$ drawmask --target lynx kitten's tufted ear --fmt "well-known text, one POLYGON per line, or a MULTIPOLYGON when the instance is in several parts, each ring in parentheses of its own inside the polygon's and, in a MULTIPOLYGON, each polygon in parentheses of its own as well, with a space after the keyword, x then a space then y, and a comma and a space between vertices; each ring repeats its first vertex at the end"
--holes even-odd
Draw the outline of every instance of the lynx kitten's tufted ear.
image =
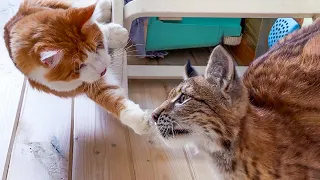
POLYGON ((185 78, 183 79, 187 79, 195 76, 199 76, 198 75, 197 71, 193 68, 190 62, 190 60, 188 60, 185 66, 185 72, 183 77, 185 78))
POLYGON ((40 61, 44 64, 49 66, 50 67, 57 65, 59 63, 63 56, 63 52, 61 51, 42 51, 40 54, 40 61))
POLYGON ((234 81, 238 80, 237 74, 235 70, 235 67, 233 62, 233 58, 221 45, 217 45, 213 50, 210 56, 205 72, 205 77, 208 82, 216 86, 221 89, 221 91, 225 97, 228 97, 228 94, 235 82, 234 81))

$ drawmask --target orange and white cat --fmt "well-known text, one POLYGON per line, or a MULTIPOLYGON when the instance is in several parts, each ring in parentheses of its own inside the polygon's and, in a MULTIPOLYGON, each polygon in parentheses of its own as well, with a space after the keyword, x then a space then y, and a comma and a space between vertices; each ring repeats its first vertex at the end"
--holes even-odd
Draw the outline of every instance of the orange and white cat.
POLYGON ((149 122, 145 112, 136 104, 127 98, 124 91, 121 88, 118 82, 114 80, 112 71, 109 67, 113 60, 110 55, 109 49, 120 48, 125 45, 128 39, 128 31, 120 25, 111 22, 111 0, 101 0, 94 4, 86 7, 76 7, 63 1, 49 0, 25 0, 21 5, 16 15, 9 20, 5 27, 4 37, 9 54, 16 67, 27 77, 31 86, 41 91, 53 94, 60 97, 74 97, 80 94, 85 94, 91 99, 102 106, 139 134, 147 133, 149 129, 149 122))

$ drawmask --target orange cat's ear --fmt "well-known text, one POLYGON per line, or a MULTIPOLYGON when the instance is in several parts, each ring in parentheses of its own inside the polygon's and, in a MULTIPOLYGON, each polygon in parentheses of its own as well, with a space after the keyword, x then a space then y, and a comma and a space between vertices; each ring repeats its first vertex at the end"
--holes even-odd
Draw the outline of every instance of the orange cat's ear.
POLYGON ((96 5, 97 4, 93 4, 93 5, 87 7, 81 8, 74 8, 69 10, 68 13, 69 18, 79 27, 81 27, 90 20, 94 12, 96 5))
POLYGON ((51 50, 49 51, 42 51, 40 54, 40 61, 47 66, 52 67, 57 65, 61 60, 63 56, 63 52, 61 51, 51 50))

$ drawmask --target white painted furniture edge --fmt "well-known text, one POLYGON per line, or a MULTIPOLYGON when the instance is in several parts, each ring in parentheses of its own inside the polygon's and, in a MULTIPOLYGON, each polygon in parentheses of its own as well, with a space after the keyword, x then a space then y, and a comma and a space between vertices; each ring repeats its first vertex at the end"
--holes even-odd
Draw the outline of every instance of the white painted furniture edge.
MULTIPOLYGON (((168 18, 177 17, 232 17, 255 18, 289 17, 312 18, 319 17, 320 13, 320 0, 304 0, 302 3, 301 0, 270 0, 266 1, 262 0, 243 0, 239 1, 229 0, 204 0, 190 1, 186 2, 185 0, 134 0, 124 5, 124 27, 130 31, 132 21, 140 17, 170 17, 168 18)), ((181 75, 183 72, 183 66, 128 66, 128 78, 135 79, 180 79, 181 75)), ((204 70, 205 66, 196 68, 204 70)))
POLYGON ((122 25, 123 25, 124 15, 124 1, 122 0, 112 0, 112 22, 115 23, 122 25))
POLYGON ((320 14, 320 0, 304 0, 303 2, 300 0, 244 0, 239 1, 229 0, 199 0, 195 1, 177 0, 134 0, 124 5, 124 20, 125 28, 130 29, 132 21, 137 18, 142 17, 232 17, 255 18, 287 17, 299 17, 310 18, 320 14))
MULTIPOLYGON (((129 65, 127 66, 128 70, 128 74, 127 74, 129 79, 182 79, 183 77, 184 70, 184 66, 171 66, 143 65, 129 65)), ((236 70, 239 76, 243 75, 247 68, 247 66, 236 66, 236 70)), ((206 66, 194 66, 194 67, 200 74, 204 74, 206 66)))

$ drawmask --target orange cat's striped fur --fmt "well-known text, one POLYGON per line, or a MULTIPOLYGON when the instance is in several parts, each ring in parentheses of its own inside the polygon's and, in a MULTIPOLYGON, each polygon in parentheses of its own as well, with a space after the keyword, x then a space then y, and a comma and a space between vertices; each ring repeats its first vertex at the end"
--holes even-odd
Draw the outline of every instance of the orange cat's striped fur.
POLYGON ((141 110, 138 105, 126 98, 125 92, 121 89, 120 84, 113 79, 113 74, 110 65, 113 60, 108 50, 122 47, 126 44, 128 37, 128 31, 120 25, 111 23, 111 0, 101 0, 91 6, 79 8, 73 7, 64 1, 54 0, 25 0, 21 5, 16 15, 9 20, 4 29, 4 37, 9 54, 16 67, 27 77, 31 86, 41 91, 53 94, 60 97, 73 97, 80 94, 85 94, 120 119, 122 123, 126 124, 139 134, 148 132, 149 126, 145 112, 141 110))
POLYGON ((298 31, 285 38, 250 65, 242 80, 238 76, 234 67, 231 55, 220 45, 215 48, 210 57, 204 76, 198 75, 189 63, 186 67, 187 78, 177 87, 172 90, 167 100, 155 110, 153 115, 163 139, 172 145, 194 143, 209 155, 212 161, 212 166, 216 173, 217 179, 248 180, 272 180, 276 179, 287 180, 320 180, 320 20, 316 20, 313 24, 298 31))

